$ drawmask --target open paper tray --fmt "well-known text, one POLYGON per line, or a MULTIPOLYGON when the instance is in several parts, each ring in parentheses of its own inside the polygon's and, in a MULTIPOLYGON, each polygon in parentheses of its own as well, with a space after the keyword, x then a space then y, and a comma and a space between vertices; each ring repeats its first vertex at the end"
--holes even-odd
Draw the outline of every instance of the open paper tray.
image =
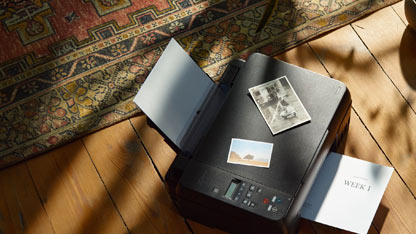
POLYGON ((165 136, 184 153, 193 151, 204 131, 208 129, 208 125, 213 119, 220 108, 234 77, 245 62, 239 60, 233 61, 225 73, 219 84, 218 86, 210 79, 190 57, 174 39, 172 39, 140 89, 134 100, 144 113, 149 117, 165 136))
MULTIPOLYGON (((228 92, 232 85, 235 77, 243 66, 246 61, 239 59, 229 63, 225 71, 221 77, 218 83, 204 98, 205 101, 192 112, 192 120, 190 124, 185 127, 185 133, 176 142, 172 140, 175 136, 168 136, 164 131, 159 128, 157 124, 152 121, 151 117, 148 116, 148 121, 151 127, 157 130, 162 136, 170 147, 173 148, 176 153, 185 156, 189 156, 195 149, 201 139, 209 128, 209 127, 214 120, 224 101, 228 92)), ((194 97, 186 97, 190 99, 194 97)), ((165 113, 168 115, 171 113, 165 113)), ((144 111, 146 115, 148 114, 144 111)))

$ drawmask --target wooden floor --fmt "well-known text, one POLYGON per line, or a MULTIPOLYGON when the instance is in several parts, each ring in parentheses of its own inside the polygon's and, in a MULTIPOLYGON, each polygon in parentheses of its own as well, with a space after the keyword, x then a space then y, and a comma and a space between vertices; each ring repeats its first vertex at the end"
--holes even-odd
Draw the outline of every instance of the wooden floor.
MULTIPOLYGON (((130 119, 90 135, 43 155, 0 171, 0 233, 155 233, 223 233, 182 218, 170 201, 162 179, 175 156, 174 152, 157 132, 148 126, 144 115, 130 119)), ((341 153, 395 168, 391 179, 370 229, 369 233, 416 233, 416 33, 409 30, 404 14, 403 1, 353 23, 293 49, 278 56, 278 58, 344 82, 352 92, 353 106, 350 126, 345 149, 341 153)), ((299 233, 342 233, 343 231, 308 221, 302 219, 299 233)))

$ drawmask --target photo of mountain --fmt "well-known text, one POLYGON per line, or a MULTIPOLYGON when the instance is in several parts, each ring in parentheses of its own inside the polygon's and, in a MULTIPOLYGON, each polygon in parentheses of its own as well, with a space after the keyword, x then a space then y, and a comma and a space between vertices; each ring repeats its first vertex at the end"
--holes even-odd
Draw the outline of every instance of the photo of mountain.
POLYGON ((228 163, 245 165, 249 166, 266 167, 268 168, 270 165, 270 161, 272 153, 273 144, 271 143, 248 140, 233 138, 231 143, 227 161, 228 163))

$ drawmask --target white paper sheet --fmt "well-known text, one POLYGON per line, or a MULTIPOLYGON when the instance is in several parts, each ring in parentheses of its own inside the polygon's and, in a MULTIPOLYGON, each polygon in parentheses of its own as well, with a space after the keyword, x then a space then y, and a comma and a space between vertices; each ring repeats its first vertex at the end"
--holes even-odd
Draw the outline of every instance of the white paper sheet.
POLYGON ((367 233, 378 207, 384 192, 392 174, 393 168, 380 165, 361 160, 347 156, 334 153, 330 153, 325 160, 305 203, 302 209, 301 217, 331 226, 358 233, 367 233))
POLYGON ((215 84, 202 70, 183 49, 176 41, 172 38, 154 67, 148 76, 134 99, 134 101, 141 109, 160 129, 167 137, 181 149, 181 141, 193 119, 209 92, 214 88, 215 84))

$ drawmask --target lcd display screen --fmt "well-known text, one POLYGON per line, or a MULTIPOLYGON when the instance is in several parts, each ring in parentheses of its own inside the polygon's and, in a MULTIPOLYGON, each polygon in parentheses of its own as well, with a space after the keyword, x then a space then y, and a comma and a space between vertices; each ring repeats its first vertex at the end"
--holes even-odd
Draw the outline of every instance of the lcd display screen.
POLYGON ((232 195, 233 195, 236 188, 237 188, 238 182, 234 181, 231 181, 231 183, 226 192, 224 196, 229 199, 232 199, 232 195))

